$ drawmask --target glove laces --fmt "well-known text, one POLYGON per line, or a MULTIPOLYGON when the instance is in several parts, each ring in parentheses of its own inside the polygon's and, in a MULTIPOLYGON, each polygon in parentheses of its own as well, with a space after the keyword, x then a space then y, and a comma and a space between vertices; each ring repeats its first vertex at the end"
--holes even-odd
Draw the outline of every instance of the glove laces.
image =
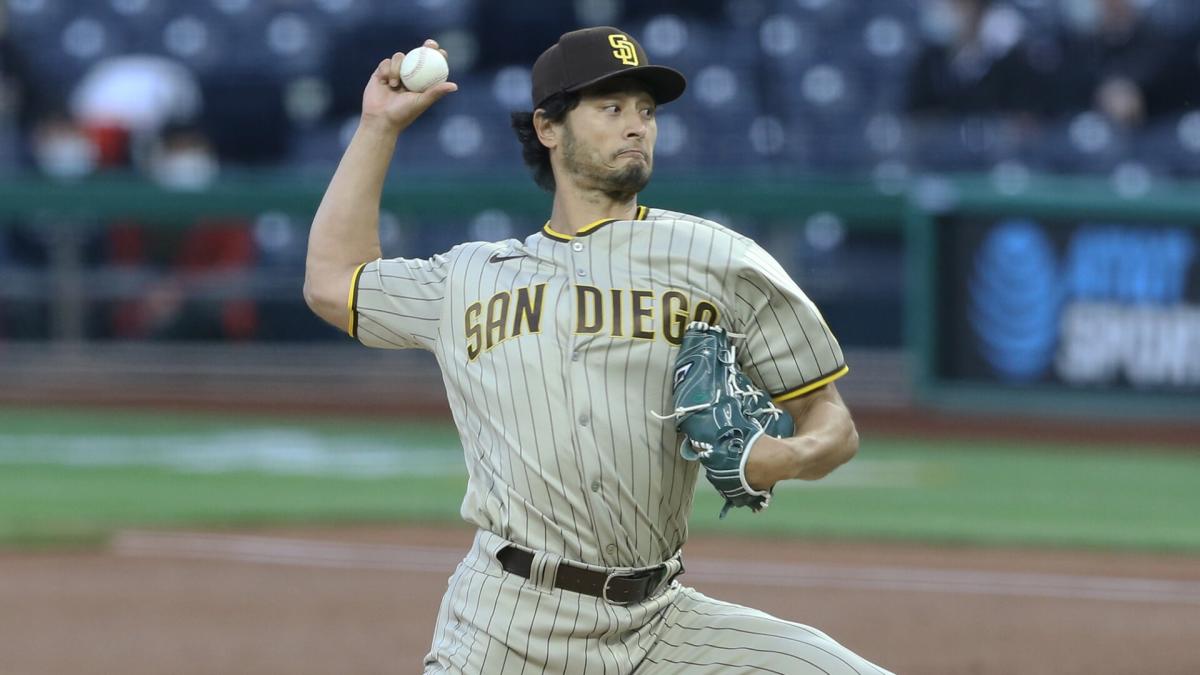
MULTIPOLYGON (((726 385, 728 390, 739 403, 749 397, 758 398, 752 388, 742 388, 738 383, 734 366, 737 362, 736 357, 736 346, 730 342, 726 358, 725 352, 718 353, 717 360, 726 367, 726 385)), ((679 419, 694 411, 708 408, 712 403, 701 403, 691 406, 676 408, 673 413, 664 415, 650 409, 649 414, 659 420, 679 419)), ((754 415, 765 414, 771 414, 774 420, 781 412, 769 402, 764 406, 749 413, 754 415)), ((726 330, 726 335, 731 339, 743 339, 747 335, 726 330)))

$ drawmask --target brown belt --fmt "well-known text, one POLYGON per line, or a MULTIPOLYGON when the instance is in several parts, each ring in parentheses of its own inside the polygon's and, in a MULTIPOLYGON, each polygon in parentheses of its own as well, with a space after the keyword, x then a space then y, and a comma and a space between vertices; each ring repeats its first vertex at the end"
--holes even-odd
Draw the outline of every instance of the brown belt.
MULTIPOLYGON (((683 571, 682 564, 674 574, 670 574, 667 564, 635 571, 620 571, 608 573, 580 567, 564 561, 559 563, 555 579, 556 588, 601 598, 613 604, 622 605, 639 603, 653 596, 683 571)), ((526 550, 512 546, 506 546, 497 552, 496 557, 506 571, 528 579, 530 575, 534 554, 526 550)))

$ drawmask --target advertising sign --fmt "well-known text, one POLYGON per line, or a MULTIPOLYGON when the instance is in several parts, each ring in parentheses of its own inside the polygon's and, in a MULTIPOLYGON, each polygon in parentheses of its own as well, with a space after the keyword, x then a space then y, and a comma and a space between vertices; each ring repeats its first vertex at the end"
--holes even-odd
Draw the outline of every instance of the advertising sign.
POLYGON ((1052 220, 1024 217, 951 215, 935 220, 937 262, 934 273, 933 311, 936 316, 933 368, 936 379, 1028 385, 1055 385, 1074 388, 1200 393, 1200 229, 1183 223, 1104 220, 1052 220))

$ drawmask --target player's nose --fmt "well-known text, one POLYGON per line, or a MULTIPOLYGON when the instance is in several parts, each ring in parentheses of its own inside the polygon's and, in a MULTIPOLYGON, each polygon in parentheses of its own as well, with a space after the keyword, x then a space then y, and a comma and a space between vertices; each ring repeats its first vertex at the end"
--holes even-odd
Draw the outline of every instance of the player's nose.
POLYGON ((628 106, 626 110, 622 111, 622 120, 624 124, 624 134, 625 138, 640 138, 645 136, 647 132, 647 121, 637 106, 628 106))
POLYGON ((644 138, 647 133, 647 122, 639 115, 626 124, 625 133, 625 138, 644 138))

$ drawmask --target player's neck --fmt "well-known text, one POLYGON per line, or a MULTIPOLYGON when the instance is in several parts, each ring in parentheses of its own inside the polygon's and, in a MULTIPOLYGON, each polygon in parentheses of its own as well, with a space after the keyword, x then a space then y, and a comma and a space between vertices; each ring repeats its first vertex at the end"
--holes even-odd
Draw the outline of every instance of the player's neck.
POLYGON ((549 225, 551 229, 562 234, 573 235, 583 228, 599 220, 612 219, 635 219, 637 208, 637 194, 616 197, 597 190, 582 190, 574 186, 563 185, 556 190, 549 225))

